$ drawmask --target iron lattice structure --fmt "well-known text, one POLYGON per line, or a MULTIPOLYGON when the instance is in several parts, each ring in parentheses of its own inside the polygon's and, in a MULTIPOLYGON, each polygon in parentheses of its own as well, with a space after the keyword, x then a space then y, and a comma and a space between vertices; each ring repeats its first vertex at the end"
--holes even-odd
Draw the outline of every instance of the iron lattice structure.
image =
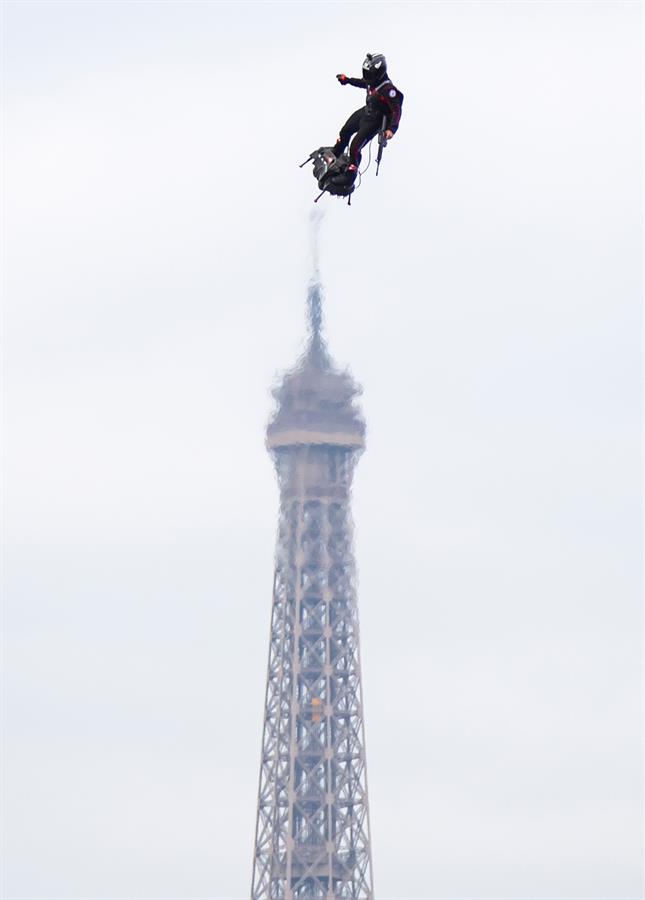
POLYGON ((310 338, 306 353, 274 393, 279 406, 267 430, 267 444, 275 463, 280 489, 280 513, 276 557, 251 900, 292 900, 296 898, 347 898, 373 900, 358 625, 350 504, 350 490, 355 463, 364 446, 365 425, 353 400, 358 390, 349 375, 334 368, 320 335, 321 297, 317 281, 309 289, 310 338))

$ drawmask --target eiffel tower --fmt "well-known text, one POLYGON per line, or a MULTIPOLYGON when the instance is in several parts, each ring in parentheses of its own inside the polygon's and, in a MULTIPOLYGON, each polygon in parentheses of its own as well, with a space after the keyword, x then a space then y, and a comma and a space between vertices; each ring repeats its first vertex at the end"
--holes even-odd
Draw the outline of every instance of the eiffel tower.
POLYGON ((321 334, 322 291, 316 277, 308 292, 309 337, 306 352, 273 392, 278 405, 267 430, 267 445, 275 464, 280 490, 280 509, 276 555, 251 898, 255 900, 294 900, 298 898, 373 900, 373 894, 355 571, 352 543, 350 492, 354 467, 364 447, 365 425, 354 399, 359 390, 347 372, 340 371, 331 360, 321 334))

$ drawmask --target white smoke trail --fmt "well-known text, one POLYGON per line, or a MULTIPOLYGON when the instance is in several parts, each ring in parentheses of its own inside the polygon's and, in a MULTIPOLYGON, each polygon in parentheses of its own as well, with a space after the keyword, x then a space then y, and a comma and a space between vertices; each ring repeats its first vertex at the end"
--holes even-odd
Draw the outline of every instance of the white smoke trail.
POLYGON ((312 281, 319 282, 319 241, 321 226, 324 216, 324 210, 319 207, 314 207, 310 213, 310 247, 313 272, 312 281))

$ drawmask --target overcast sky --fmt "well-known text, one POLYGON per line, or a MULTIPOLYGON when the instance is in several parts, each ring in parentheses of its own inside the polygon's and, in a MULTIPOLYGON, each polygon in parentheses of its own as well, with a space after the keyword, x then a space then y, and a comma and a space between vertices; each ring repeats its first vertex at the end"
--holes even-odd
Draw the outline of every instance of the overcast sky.
POLYGON ((366 50, 383 50, 405 101, 400 131, 387 148, 378 180, 371 166, 351 206, 325 197, 320 257, 329 350, 361 382, 369 443, 357 470, 354 498, 375 887, 379 900, 642 898, 643 894, 641 519, 642 245, 642 5, 638 2, 229 3, 199 2, 24 2, 4 2, 5 183, 5 627, 4 897, 20 900, 241 900, 249 896, 278 495, 264 440, 274 379, 302 350, 310 262, 308 216, 317 188, 309 170, 296 167, 314 147, 330 142, 364 95, 335 81, 337 71, 357 75, 366 50))

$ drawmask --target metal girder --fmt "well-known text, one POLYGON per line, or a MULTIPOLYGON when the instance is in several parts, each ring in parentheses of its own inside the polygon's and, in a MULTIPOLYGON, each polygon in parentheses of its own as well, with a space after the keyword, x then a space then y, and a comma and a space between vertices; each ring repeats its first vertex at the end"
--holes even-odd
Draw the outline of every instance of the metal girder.
POLYGON ((306 443, 277 438, 272 447, 280 484, 281 500, 274 583, 251 900, 294 900, 301 898, 373 900, 373 895, 357 609, 350 506, 350 486, 355 462, 363 440, 363 431, 357 428, 351 440, 306 443))

